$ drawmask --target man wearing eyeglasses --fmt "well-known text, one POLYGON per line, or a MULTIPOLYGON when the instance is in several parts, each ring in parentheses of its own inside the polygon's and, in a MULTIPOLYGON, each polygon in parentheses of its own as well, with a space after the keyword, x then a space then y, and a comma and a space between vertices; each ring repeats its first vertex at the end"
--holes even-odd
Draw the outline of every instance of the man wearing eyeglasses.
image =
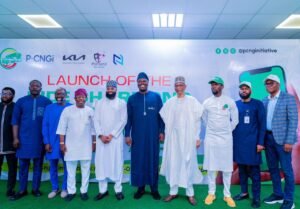
POLYGON ((273 193, 263 201, 267 204, 282 203, 281 209, 291 209, 295 207, 293 201, 295 187, 294 186, 294 177, 292 165, 292 158, 291 154, 293 146, 296 142, 297 138, 297 134, 298 112, 295 98, 287 93, 280 90, 280 80, 278 76, 270 74, 265 80, 266 91, 270 94, 263 101, 267 114, 267 131, 265 139, 266 158, 273 185, 273 193), (284 193, 282 190, 281 183, 281 179, 279 167, 279 162, 284 175, 285 184, 284 193))
POLYGON ((0 110, 0 177, 1 175, 1 170, 4 158, 5 156, 7 161, 8 169, 8 174, 7 189, 6 196, 10 197, 15 194, 14 189, 16 184, 17 164, 17 160, 15 152, 15 148, 13 146, 13 135, 11 122, 13 110, 15 104, 13 101, 15 93, 14 89, 10 87, 6 87, 2 89, 1 97, 0 110))

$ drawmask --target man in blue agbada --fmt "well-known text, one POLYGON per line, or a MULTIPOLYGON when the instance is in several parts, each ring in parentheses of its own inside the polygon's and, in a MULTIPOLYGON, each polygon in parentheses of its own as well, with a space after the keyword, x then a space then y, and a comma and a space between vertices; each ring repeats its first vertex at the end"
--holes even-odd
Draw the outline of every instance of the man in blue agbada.
POLYGON ((61 192, 60 196, 64 199, 67 195, 67 173, 66 164, 63 158, 63 156, 60 150, 60 142, 59 135, 56 134, 56 132, 61 114, 65 107, 70 106, 70 103, 66 102, 66 98, 67 94, 66 89, 62 88, 58 88, 55 92, 55 98, 57 102, 50 105, 46 107, 43 122, 43 134, 46 153, 46 159, 49 160, 50 166, 50 178, 52 186, 52 191, 48 195, 48 199, 54 198, 59 192, 61 192), (58 182, 58 166, 59 159, 63 160, 64 175, 62 186, 60 191, 58 182))
POLYGON ((40 185, 42 170, 43 159, 44 149, 42 131, 42 123, 43 119, 44 111, 47 106, 52 103, 49 99, 41 95, 42 85, 40 81, 36 80, 32 80, 29 85, 30 95, 25 96, 21 98, 16 102, 13 113, 12 121, 13 129, 14 145, 17 150, 16 155, 19 159, 19 191, 10 200, 16 200, 21 198, 27 195, 27 186, 29 169, 30 161, 33 160, 33 171, 32 190, 32 194, 37 197, 41 196, 42 194, 39 189, 40 185))
POLYGON ((134 195, 134 199, 139 199, 145 194, 145 185, 149 185, 151 188, 151 195, 155 200, 159 200, 161 197, 158 191, 158 176, 160 141, 164 141, 164 124, 159 114, 159 112, 163 104, 160 95, 154 92, 148 91, 148 84, 149 80, 147 74, 143 72, 138 74, 137 80, 139 91, 136 93, 129 97, 127 105, 128 119, 125 129, 126 142, 131 148, 131 184, 139 189, 137 191, 134 195))
POLYGON ((251 83, 246 81, 240 83, 239 87, 240 89, 239 93, 241 100, 236 101, 239 113, 239 122, 234 131, 233 132, 233 153, 234 161, 238 164, 241 189, 241 193, 235 196, 233 199, 237 201, 249 198, 248 187, 248 177, 250 177, 252 181, 252 197, 253 197, 251 206, 254 208, 260 207, 260 187, 261 182, 260 175, 260 164, 262 163, 261 152, 264 148, 264 139, 266 128, 266 116, 263 104, 261 101, 251 98, 251 83))

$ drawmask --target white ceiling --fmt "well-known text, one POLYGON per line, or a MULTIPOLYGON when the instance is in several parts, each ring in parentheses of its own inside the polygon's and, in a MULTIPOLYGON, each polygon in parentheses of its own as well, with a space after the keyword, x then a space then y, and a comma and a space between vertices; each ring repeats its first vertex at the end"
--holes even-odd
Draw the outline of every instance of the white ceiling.
POLYGON ((293 13, 300 13, 300 0, 0 0, 0 38, 41 38, 54 39, 58 38, 73 39, 184 39, 300 39, 300 29, 275 29, 276 26, 293 13), (60 29, 36 29, 18 17, 17 14, 44 14, 46 13, 53 17, 64 28, 60 29), (152 13, 184 13, 183 28, 152 28, 152 13))

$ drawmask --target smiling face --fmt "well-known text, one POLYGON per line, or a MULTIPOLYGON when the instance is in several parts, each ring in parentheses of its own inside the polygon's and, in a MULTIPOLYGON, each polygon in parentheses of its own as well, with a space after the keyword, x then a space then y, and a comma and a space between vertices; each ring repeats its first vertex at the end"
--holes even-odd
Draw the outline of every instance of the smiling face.
POLYGON ((116 95, 117 91, 117 88, 113 87, 107 87, 106 90, 106 97, 109 99, 114 99, 116 95))
POLYGON ((63 89, 59 89, 57 90, 56 90, 55 94, 55 98, 58 104, 59 103, 63 103, 65 101, 66 97, 66 91, 63 89))
POLYGON ((75 96, 75 98, 76 106, 80 108, 83 108, 85 105, 87 97, 86 96, 82 94, 83 95, 79 95, 75 96))
POLYGON ((138 87, 140 92, 146 92, 148 88, 148 80, 143 78, 142 78, 137 81, 138 87))

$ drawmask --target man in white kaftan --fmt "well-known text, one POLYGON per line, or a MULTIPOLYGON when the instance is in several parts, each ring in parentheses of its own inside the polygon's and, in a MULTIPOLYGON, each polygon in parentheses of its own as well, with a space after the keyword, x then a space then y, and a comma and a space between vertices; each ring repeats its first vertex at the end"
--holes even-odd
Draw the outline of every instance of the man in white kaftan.
POLYGON ((170 186, 169 196, 164 199, 165 202, 169 202, 177 197, 178 187, 182 187, 186 189, 186 193, 189 203, 195 206, 196 202, 194 196, 193 184, 199 184, 202 180, 202 174, 198 168, 197 155, 197 147, 200 146, 200 124, 203 108, 196 98, 185 94, 185 90, 186 86, 184 77, 179 76, 175 78, 175 90, 177 95, 167 101, 160 111, 160 114, 165 124, 165 133, 166 135, 164 145, 162 162, 160 174, 166 177, 166 181, 170 186))
POLYGON ((78 89, 75 93, 75 97, 76 105, 69 106, 64 109, 61 115, 56 133, 60 136, 60 148, 64 155, 64 160, 65 158, 68 173, 67 182, 67 186, 68 194, 65 201, 71 201, 75 197, 76 193, 76 169, 79 160, 81 167, 81 171, 82 179, 80 191, 81 192, 80 196, 82 200, 87 200, 88 198, 87 192, 88 188, 90 172, 90 167, 92 155, 92 152, 94 148, 95 133, 93 121, 93 109, 85 105, 87 94, 86 89, 78 89))
POLYGON ((215 78, 210 81, 213 96, 205 100, 203 104, 204 108, 203 118, 206 124, 206 131, 204 143, 204 160, 203 169, 208 170, 208 184, 209 188, 208 195, 205 200, 205 204, 209 205, 212 204, 215 199, 216 183, 216 175, 218 171, 222 172, 224 188, 224 200, 229 207, 235 207, 235 203, 231 197, 230 190, 231 179, 233 168, 233 141, 232 132, 238 123, 238 110, 234 101, 234 100, 222 94, 222 92, 224 85, 222 78, 216 76, 215 78))
POLYGON ((116 198, 119 200, 124 199, 124 194, 123 196, 122 190, 123 162, 123 150, 124 136, 122 132, 126 124, 127 120, 127 107, 125 101, 120 99, 116 97, 117 89, 117 82, 111 80, 107 82, 106 89, 106 96, 96 104, 95 108, 94 123, 97 138, 96 143, 95 166, 96 178, 99 182, 99 194, 95 198, 95 200, 99 200, 108 195, 107 187, 108 179, 116 183, 114 187, 116 198))

